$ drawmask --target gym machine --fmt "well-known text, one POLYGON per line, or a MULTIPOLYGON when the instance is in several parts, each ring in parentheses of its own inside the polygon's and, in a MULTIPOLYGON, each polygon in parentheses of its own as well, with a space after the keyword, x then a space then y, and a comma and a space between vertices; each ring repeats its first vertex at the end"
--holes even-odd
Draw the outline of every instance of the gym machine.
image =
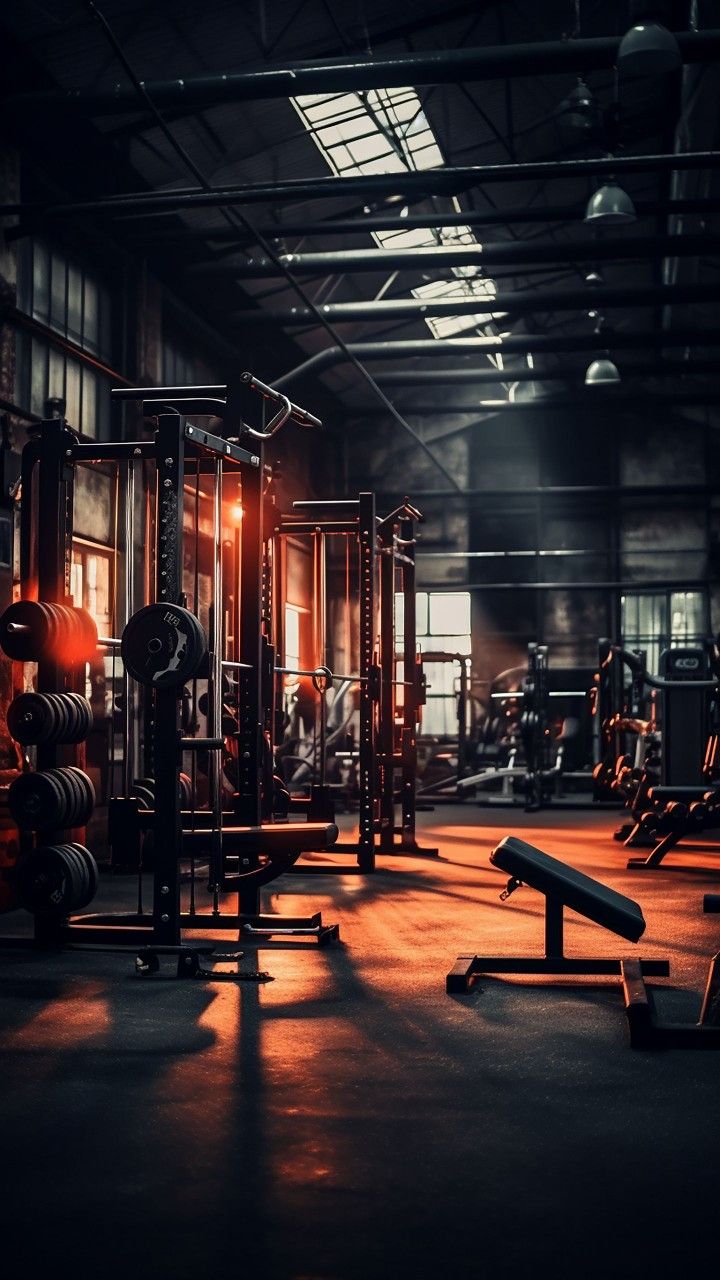
POLYGON ((268 729, 267 664, 272 655, 263 632, 266 578, 263 551, 263 509, 268 478, 262 447, 289 419, 311 429, 322 426, 316 418, 249 374, 243 374, 237 387, 132 388, 112 391, 114 401, 142 401, 144 416, 157 420, 153 438, 130 442, 83 442, 60 418, 42 422, 22 453, 22 597, 0 617, 0 647, 17 662, 37 662, 37 687, 14 702, 9 726, 36 749, 36 769, 26 766, 11 788, 11 811, 21 826, 21 855, 15 874, 19 899, 32 913, 37 945, 86 945, 135 950, 139 972, 156 972, 161 954, 177 956, 178 976, 263 977, 202 970, 199 959, 214 947, 187 945, 186 933, 230 930, 241 937, 312 936, 322 945, 338 936, 337 926, 323 924, 320 914, 292 919, 263 915, 259 909, 261 887, 290 868, 304 850, 332 847, 338 832, 333 823, 275 823, 268 794, 268 729), (97 886, 97 866, 80 838, 94 798, 82 774, 82 736, 89 722, 82 696, 87 664, 99 651, 119 652, 123 662, 123 786, 109 801, 108 825, 110 845, 135 855, 138 896, 134 911, 85 913, 97 886), (111 466, 125 493, 125 589, 122 630, 122 637, 99 637, 90 615, 72 605, 71 572, 75 472, 79 466, 111 466), (224 781, 223 676, 234 675, 237 689, 236 784, 228 806, 224 781), (146 544, 145 604, 137 611, 134 557, 136 544, 136 474, 142 468, 152 545, 146 544), (198 518, 201 496, 209 510, 213 555, 207 634, 200 619, 198 518), (206 683, 207 734, 184 734, 181 713, 187 684, 206 683), (224 556, 226 491, 243 509, 242 530, 224 556), (242 415, 258 394, 276 410, 263 431, 247 425, 242 415), (152 902, 145 908, 143 850, 152 833, 152 902), (196 803, 197 759, 207 759, 208 807, 196 803), (139 740, 149 787, 135 781, 135 756, 139 740), (198 417, 223 418, 222 436, 197 425, 198 417), (238 905, 230 911, 220 904, 222 895, 234 895, 238 905), (185 525, 195 529, 194 565, 185 525), (191 760, 190 777, 181 775, 184 758, 191 760))
MULTIPOLYGON (((588 701, 587 688, 566 689, 569 673, 562 668, 556 673, 550 670, 547 646, 529 643, 527 653, 527 665, 502 672, 489 686, 487 722, 496 735, 496 743, 488 744, 495 757, 489 762, 486 741, 479 749, 482 766, 479 770, 437 784, 438 789, 454 783, 456 798, 461 799, 478 791, 485 792, 487 804, 497 800, 513 803, 516 783, 525 799, 525 809, 535 811, 559 798, 559 789, 563 780, 591 783, 590 769, 567 769, 566 751, 571 740, 581 729, 581 717, 564 717, 559 734, 555 732, 557 718, 556 709, 580 701, 583 715, 588 701), (490 790, 498 783, 503 784, 499 796, 490 790), (501 716, 493 710, 500 704, 501 716), (499 688, 504 684, 511 684, 512 688, 499 688)), ((572 676, 578 680, 578 672, 574 669, 572 676)), ((431 794, 435 787, 421 794, 431 794)))
POLYGON ((645 721, 615 714, 601 721, 600 732, 606 745, 604 757, 596 771, 600 784, 624 798, 633 820, 620 826, 614 837, 627 847, 650 845, 650 852, 645 858, 631 858, 627 864, 630 869, 657 869, 670 849, 686 836, 720 826, 720 788, 718 784, 718 744, 720 740, 720 697, 717 654, 701 647, 680 647, 664 651, 660 659, 661 676, 655 677, 646 671, 643 656, 601 640, 600 690, 622 681, 623 666, 631 672, 630 710, 638 704, 638 690, 649 689, 654 695, 650 720, 645 721), (622 752, 613 763, 610 755, 620 733, 635 729, 643 745, 633 765, 628 754, 622 752))
MULTIPOLYGON (((301 862, 294 869, 297 873, 336 874, 374 871, 377 855, 437 856, 437 850, 419 846, 416 837, 417 730, 426 695, 421 653, 416 652, 415 527, 423 515, 407 501, 383 519, 377 516, 373 493, 362 493, 355 499, 294 502, 292 514, 275 514, 272 561, 281 582, 288 539, 311 538, 313 569, 314 668, 297 672, 280 665, 278 673, 310 677, 318 696, 312 756, 312 782, 307 800, 290 795, 290 808, 306 807, 311 814, 333 804, 326 778, 328 747, 326 691, 335 681, 358 691, 358 739, 348 751, 338 750, 335 758, 349 758, 357 765, 359 832, 357 843, 337 843, 333 851, 355 852, 357 864, 301 862), (341 538, 344 543, 345 590, 334 594, 343 601, 345 618, 344 661, 352 667, 358 659, 356 672, 335 673, 327 663, 336 642, 328 623, 329 578, 334 563, 327 547, 341 538), (353 545, 357 561, 356 590, 350 590, 353 545), (357 636, 353 637, 354 602, 357 598, 357 636), (402 654, 398 653, 398 631, 402 632, 402 654)), ((282 610, 274 609, 275 648, 282 653, 282 610)), ((276 684, 276 723, 282 719, 282 688, 276 684)), ((282 604, 282 594, 276 590, 275 599, 282 604)))

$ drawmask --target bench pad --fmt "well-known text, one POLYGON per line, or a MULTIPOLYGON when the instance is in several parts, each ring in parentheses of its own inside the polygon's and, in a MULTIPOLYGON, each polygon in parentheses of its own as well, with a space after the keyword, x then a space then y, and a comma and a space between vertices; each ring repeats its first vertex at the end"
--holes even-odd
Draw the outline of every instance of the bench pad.
POLYGON ((569 908, 628 940, 636 942, 645 931, 646 924, 639 904, 596 880, 514 836, 504 838, 490 855, 491 863, 518 880, 550 897, 556 898, 569 908))

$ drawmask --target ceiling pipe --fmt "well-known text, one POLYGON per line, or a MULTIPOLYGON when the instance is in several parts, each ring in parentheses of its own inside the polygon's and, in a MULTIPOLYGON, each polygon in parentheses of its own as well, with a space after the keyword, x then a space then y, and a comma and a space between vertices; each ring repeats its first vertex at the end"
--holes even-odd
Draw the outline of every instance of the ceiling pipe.
MULTIPOLYGON (((347 343, 348 350, 360 360, 391 359, 400 357, 465 355, 518 354, 554 352, 597 351, 597 334, 566 333, 562 334, 520 335, 454 338, 440 340, 422 339, 347 343)), ((720 347, 720 327, 706 329, 694 328, 661 333, 650 331, 631 333, 604 333, 605 344, 614 350, 660 350, 673 347, 720 347)), ((345 361, 345 354, 340 346, 331 346, 309 357, 296 367, 271 379, 273 387, 283 388, 306 374, 324 371, 345 361)))
MULTIPOLYGON (((363 235, 378 231, 405 231, 419 229, 436 229, 460 226, 472 227, 580 221, 587 207, 584 201, 574 204, 495 210, 480 213, 469 211, 400 216, 392 213, 302 222, 263 224, 256 227, 257 233, 268 239, 277 240, 287 237, 328 237, 336 235, 363 235)), ((236 231, 228 228, 201 228, 184 226, 151 232, 139 230, 137 238, 144 243, 162 243, 201 239, 219 243, 253 243, 253 236, 240 228, 236 231)), ((686 198, 664 201, 634 200, 637 217, 687 214, 708 215, 717 213, 717 201, 707 198, 686 198)), ((6 238, 17 238, 13 228, 7 228, 6 238)))
MULTIPOLYGON (((479 82, 516 76, 545 75, 606 69, 615 66, 621 41, 619 37, 598 37, 589 39, 560 40, 374 57, 365 56, 282 63, 250 70, 143 82, 146 92, 158 108, 202 109, 221 104, 363 89, 479 82)), ((138 93, 125 83, 116 83, 104 90, 74 89, 24 92, 6 99, 6 105, 27 110, 34 107, 46 109, 73 108, 91 114, 115 116, 138 111, 138 93)), ((720 30, 676 33, 682 59, 686 62, 708 62, 720 56, 720 30)))
MULTIPOLYGON (((470 367, 451 369, 402 368, 386 370, 380 369, 373 375, 376 382, 384 386, 457 385, 477 385, 519 382, 537 382, 542 384, 554 381, 580 381, 584 376, 584 366, 567 364, 548 369, 534 368, 477 369, 470 367)), ((718 361, 699 361, 658 361, 654 363, 619 363, 622 378, 631 377, 643 378, 717 375, 718 361)))
MULTIPOLYGON (((655 285, 640 288, 595 286, 591 289, 550 289, 499 291, 492 295, 426 301, 418 298, 321 304, 322 315, 332 323, 365 322, 383 322, 406 319, 410 320, 482 313, 520 316, 538 312, 619 307, 653 307, 659 305, 700 304, 720 301, 720 281, 699 284, 655 285)), ((309 308, 299 305, 288 308, 244 310, 232 313, 228 322, 236 324, 279 324, 286 327, 319 323, 309 308)))
POLYGON ((685 170, 714 169, 720 167, 720 150, 663 154, 606 156, 584 159, 539 161, 490 165, 465 166, 345 177, 325 176, 206 189, 195 187, 177 188, 162 192, 138 191, 91 200, 42 204, 7 203, 0 206, 0 216, 15 216, 33 219, 103 213, 114 215, 132 212, 172 212, 179 209, 265 203, 276 206, 283 202, 340 198, 344 199, 394 196, 420 199, 430 195, 453 196, 492 182, 564 180, 568 177, 589 177, 608 174, 616 176, 622 172, 650 173, 685 170))
MULTIPOLYGON (((602 239, 589 237, 568 242, 550 241, 506 241, 450 246, 434 246, 414 249, 368 248, 309 253, 290 253, 277 255, 279 262, 294 274, 328 274, 367 271, 415 270, 420 271, 442 267, 471 266, 483 267, 550 263, 618 261, 668 256, 709 256, 720 251, 720 234, 632 237, 602 239)), ((239 263, 215 262, 187 267, 188 275, 219 274, 244 279, 278 276, 280 270, 270 258, 258 256, 239 263)))
MULTIPOLYGON (((402 412, 410 417, 441 419, 466 415, 483 415, 478 424, 487 416, 498 414, 541 414, 545 412, 561 413, 575 411, 586 413, 599 406, 612 407, 612 413, 630 409, 660 410, 669 405, 699 406, 720 404, 720 392, 716 387, 706 390, 675 391, 668 393, 650 393, 644 388, 628 391, 618 382, 584 387, 580 379, 572 394, 541 396, 535 399, 516 401, 506 399, 478 400, 468 403, 413 404, 402 402, 402 412)), ((361 410, 359 416, 365 421, 386 417, 383 409, 361 410)), ((426 442, 438 445, 447 436, 443 436, 426 442)))

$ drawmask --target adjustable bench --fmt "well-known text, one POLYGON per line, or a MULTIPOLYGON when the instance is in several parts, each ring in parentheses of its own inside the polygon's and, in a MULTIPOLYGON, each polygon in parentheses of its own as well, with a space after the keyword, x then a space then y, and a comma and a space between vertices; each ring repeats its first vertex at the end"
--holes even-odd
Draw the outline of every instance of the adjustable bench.
MULTIPOLYGON (((545 896, 545 953, 538 957, 512 957, 461 955, 446 978, 447 993, 468 992, 479 973, 494 973, 581 975, 621 975, 621 960, 609 958, 566 957, 563 950, 563 912, 566 907, 635 944, 647 927, 640 906, 634 901, 516 837, 505 837, 490 856, 490 863, 509 874, 508 886, 500 896, 503 901, 524 884, 545 896)), ((647 975, 664 976, 669 975, 669 962, 665 960, 642 960, 641 971, 647 975)))

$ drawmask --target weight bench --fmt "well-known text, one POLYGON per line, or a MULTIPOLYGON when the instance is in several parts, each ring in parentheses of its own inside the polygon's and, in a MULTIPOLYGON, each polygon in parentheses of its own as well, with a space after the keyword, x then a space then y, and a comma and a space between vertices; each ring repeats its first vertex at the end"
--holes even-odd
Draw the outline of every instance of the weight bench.
MULTIPOLYGON (((572 975, 622 975, 622 963, 619 959, 566 957, 563 950, 563 912, 566 907, 630 941, 637 942, 644 932, 646 925, 640 906, 634 901, 516 837, 510 836, 504 838, 490 856, 491 863, 511 876, 500 899, 505 900, 523 884, 540 892, 545 898, 545 953, 539 957, 516 956, 512 957, 460 955, 445 981, 448 994, 469 992, 478 974, 497 973, 572 975)), ((665 960, 641 960, 641 973, 658 976, 669 975, 669 962, 665 960)))
POLYGON ((699 1020, 696 1024, 669 1023, 663 1025, 656 1020, 652 996, 646 989, 640 964, 636 959, 622 961, 622 981, 631 1047, 638 1049, 720 1049, 720 953, 711 958, 699 1020))

